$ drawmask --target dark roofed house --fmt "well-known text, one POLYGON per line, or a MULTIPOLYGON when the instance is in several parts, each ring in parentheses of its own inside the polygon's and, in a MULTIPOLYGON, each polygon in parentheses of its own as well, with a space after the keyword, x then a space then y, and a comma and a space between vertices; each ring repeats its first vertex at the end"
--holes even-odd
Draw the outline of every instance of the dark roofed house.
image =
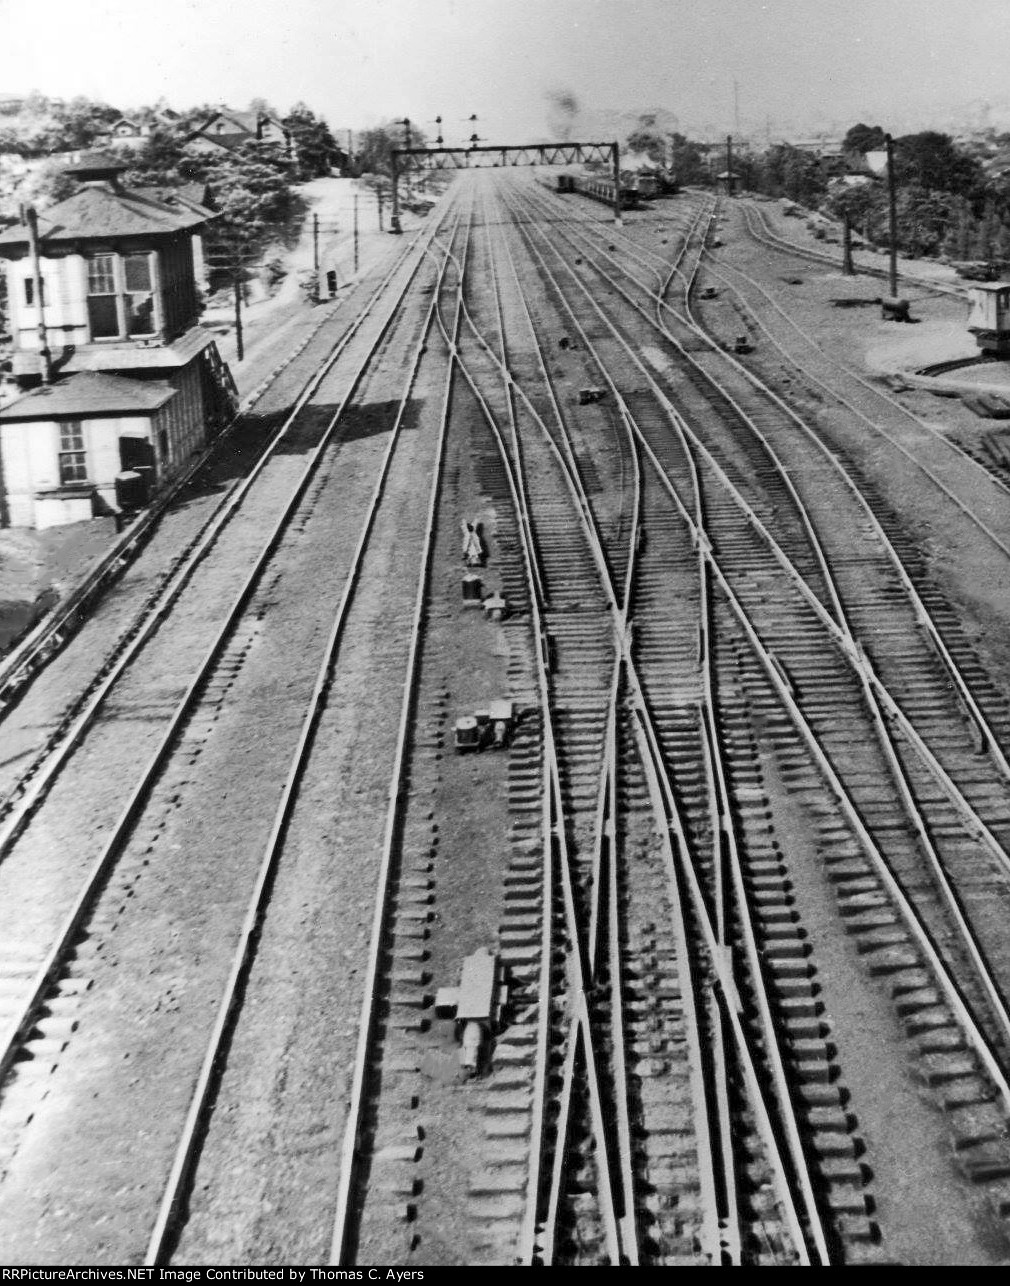
POLYGON ((88 504, 97 513, 115 506, 116 473, 139 466, 151 488, 178 473, 189 456, 207 439, 209 411, 223 411, 214 388, 221 367, 211 338, 198 328, 199 300, 194 272, 193 241, 214 214, 197 199, 203 192, 176 189, 170 199, 158 191, 123 189, 119 180, 125 164, 117 157, 88 153, 67 170, 83 183, 74 195, 38 216, 42 297, 37 299, 27 226, 19 223, 0 232, 0 256, 5 262, 14 350, 13 369, 26 394, 0 413, 0 436, 4 489, 1 518, 11 525, 45 526, 76 520, 88 504), (38 331, 44 323, 45 349, 38 331))
POLYGON ((231 150, 248 143, 273 143, 290 150, 291 142, 290 133, 280 120, 264 112, 248 111, 239 111, 223 106, 216 111, 184 140, 186 148, 200 152, 212 152, 220 149, 231 150))
POLYGON ((150 137, 152 130, 150 122, 121 117, 113 122, 98 140, 101 146, 127 150, 136 150, 145 145, 150 137))

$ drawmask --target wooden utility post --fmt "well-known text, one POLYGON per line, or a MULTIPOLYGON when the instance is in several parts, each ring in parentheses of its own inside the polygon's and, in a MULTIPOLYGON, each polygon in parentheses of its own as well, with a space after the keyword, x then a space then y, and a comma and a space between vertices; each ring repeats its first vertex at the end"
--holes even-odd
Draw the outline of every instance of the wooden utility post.
POLYGON ((889 288, 891 298, 897 298, 897 228, 896 195, 894 172, 893 140, 891 134, 885 134, 887 168, 889 223, 889 288))
POLYGON ((37 214, 34 206, 28 206, 25 210, 24 214, 29 236, 29 246, 34 296, 37 313, 37 328, 41 377, 43 384, 50 384, 52 380, 52 365, 44 313, 43 281, 41 276, 40 251, 37 214))
POLYGON ((233 280, 235 291, 235 359, 241 362, 246 354, 242 341, 242 260, 236 250, 233 271, 233 280))
POLYGON ((854 275, 855 271, 852 256, 852 241, 851 220, 848 212, 844 211, 842 215, 843 230, 842 241, 843 252, 842 257, 842 271, 844 275, 854 275))
POLYGON ((314 271, 318 272, 319 266, 319 220, 318 213, 313 212, 313 265, 314 271))
POLYGON ((380 182, 376 189, 377 193, 378 211, 378 226, 380 232, 384 230, 383 213, 383 206, 384 190, 380 182))
POLYGON ((732 145, 732 135, 726 135, 726 153, 727 175, 727 196, 734 196, 733 162, 732 145))
POLYGON ((242 317, 242 289, 240 261, 236 253, 233 278, 234 292, 235 318, 236 352, 237 361, 241 362, 244 358, 244 351, 242 317))
POLYGON ((399 206, 398 181, 398 153, 394 150, 391 155, 392 189, 391 228, 391 232, 395 234, 401 234, 402 230, 399 206))
POLYGON ((354 257, 354 270, 357 274, 359 266, 359 238, 358 215, 358 196, 356 192, 353 196, 353 235, 354 257))
POLYGON ((616 141, 613 145, 613 172, 614 194, 614 220, 616 226, 622 226, 621 207, 621 190, 620 151, 619 145, 616 141))

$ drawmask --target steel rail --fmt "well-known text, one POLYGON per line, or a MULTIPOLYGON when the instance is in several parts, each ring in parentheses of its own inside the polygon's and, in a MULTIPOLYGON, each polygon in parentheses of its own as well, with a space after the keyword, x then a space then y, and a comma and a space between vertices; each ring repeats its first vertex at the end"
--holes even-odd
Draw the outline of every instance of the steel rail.
MULTIPOLYGON (((759 518, 747 508, 748 519, 772 550, 780 564, 791 574, 813 610, 860 675, 860 681, 872 691, 874 704, 881 706, 899 726, 946 795, 971 828, 973 835, 980 840, 1002 867, 1010 873, 1010 860, 1003 846, 966 798, 874 671, 862 646, 855 637, 844 612, 836 609, 837 620, 832 619, 759 518)), ((756 435, 777 470, 801 515, 811 543, 817 553, 822 572, 837 602, 838 596, 815 530, 793 485, 788 471, 761 430, 745 416, 745 421, 756 435)), ((707 450, 708 461, 725 488, 735 495, 736 489, 707 450)), ((700 259, 686 283, 685 297, 688 302, 700 267, 700 259)), ((983 740, 986 734, 969 707, 967 715, 983 740)), ((664 292, 674 273, 684 276, 675 264, 660 285, 664 292)), ((732 406, 741 414, 741 410, 727 393, 732 406)), ((660 302, 657 298, 657 321, 660 313, 660 302)), ((670 340, 680 348, 672 334, 670 340)))
MULTIPOLYGON (((269 834, 204 1059, 197 1080, 144 1261, 150 1266, 165 1263, 196 1160, 208 1109, 222 1073, 242 989, 252 967, 259 931, 269 899, 269 889, 284 850, 284 842, 303 776, 308 764, 316 731, 330 689, 348 615, 401 434, 401 428, 426 349, 435 307, 434 294, 409 362, 406 382, 321 660, 269 834)), ((422 554, 422 577, 426 571, 427 548, 432 536, 433 510, 429 510, 422 554)), ((440 433, 436 451, 433 487, 439 486, 443 437, 440 433)), ((415 630, 420 627, 415 614, 415 630)))
MULTIPOLYGON (((1010 1022, 1005 1003, 978 948, 976 939, 964 917, 914 802, 909 800, 904 774, 899 768, 895 779, 906 807, 911 807, 910 817, 920 839, 925 839, 927 853, 946 903, 991 1006, 998 1025, 1006 1031, 1010 1022)), ((623 339, 578 278, 569 267, 568 272, 589 300, 597 313, 626 350, 631 359, 649 383, 654 395, 663 407, 675 428, 687 431, 700 450, 706 450, 672 406, 648 371, 623 339)), ((872 678, 872 668, 859 646, 854 644, 854 664, 861 680, 872 678)), ((793 580, 813 605, 818 602, 811 593, 799 573, 793 570, 793 580)), ((740 496, 738 500, 754 527, 764 533, 765 529, 740 496)), ((765 538, 774 550, 779 550, 769 533, 765 533, 765 538)), ((791 565, 779 549, 783 566, 788 570, 791 565)), ((888 751, 886 744, 885 748, 895 768, 893 747, 888 751)), ((735 490, 727 479, 726 484, 735 494, 735 490)), ((885 732, 884 741, 890 744, 885 732)), ((948 776, 951 788, 955 788, 948 776)))
MULTIPOLYGON (((161 588, 144 604, 141 622, 108 671, 86 695, 84 706, 77 709, 70 724, 57 733, 58 744, 48 743, 43 757, 20 780, 20 794, 16 799, 13 791, 0 806, 0 816, 7 813, 0 828, 0 861, 43 800, 96 717, 112 689, 167 618, 169 612, 242 504, 265 468, 276 455, 295 422, 377 304, 380 293, 403 266, 399 259, 395 270, 388 274, 367 306, 341 338, 317 373, 308 381, 285 420, 246 477, 229 494, 186 549, 161 588)), ((403 297, 411 286, 423 260, 423 251, 386 317, 376 342, 382 339, 396 315, 403 297)), ((359 365, 351 390, 352 394, 375 355, 373 346, 359 365)), ((314 454, 306 465, 306 473, 314 471, 318 464, 314 454)))
MULTIPOLYGON (((60 631, 92 597, 100 585, 125 567, 151 535, 164 511, 175 497, 212 457, 222 441, 240 421, 245 411, 241 409, 229 424, 155 502, 150 509, 99 562, 65 600, 0 662, 0 722, 12 705, 11 696, 20 698, 26 685, 69 639, 70 634, 61 635, 60 631)), ((377 285, 367 305, 352 327, 338 342, 340 352, 425 235, 423 229, 408 242, 397 255, 387 274, 377 285)), ((272 453, 278 440, 287 430, 291 421, 325 373, 328 366, 309 380, 297 399, 291 415, 281 427, 266 449, 272 453)), ((329 365, 340 356, 336 353, 329 365)))
MULTIPOLYGON (((938 428, 868 381, 855 370, 836 359, 799 327, 757 281, 733 265, 720 258, 709 262, 709 271, 742 300, 747 301, 725 273, 734 273, 755 288, 767 302, 811 348, 845 375, 909 419, 985 479, 986 483, 1005 495, 1010 497, 1010 487, 938 428)), ((1005 556, 1010 557, 1010 547, 928 466, 875 420, 836 389, 820 378, 785 348, 760 318, 754 315, 754 322, 769 341, 809 382, 824 391, 887 441, 906 458, 944 494, 1005 556)))
MULTIPOLYGON (((753 210, 761 225, 760 235, 748 229, 755 240, 781 252, 793 254, 837 268, 838 264, 837 256, 809 247, 805 247, 772 230, 762 212, 753 210)), ((964 297, 965 288, 914 275, 905 271, 898 274, 899 279, 944 295, 964 297)), ((858 272, 867 275, 884 278, 888 276, 887 270, 870 264, 858 263, 858 272)))
MULTIPOLYGON (((134 788, 104 844, 103 849, 87 873, 82 886, 53 943, 30 984, 28 999, 0 1035, 0 1080, 9 1071, 25 1034, 59 969, 68 946, 79 929, 126 842, 152 788, 206 680, 243 613, 321 461, 342 414, 354 391, 353 386, 334 414, 310 458, 310 462, 281 515, 258 554, 219 631, 207 649, 134 788)), ((369 358, 382 346, 389 321, 371 347, 369 358)), ((364 371, 360 368, 354 387, 364 371)))
MULTIPOLYGON (((725 1164, 731 1135, 723 1075, 718 1078, 716 1115, 719 1121, 724 1174, 728 1177, 722 1194, 727 1215, 720 1221, 713 1177, 715 1172, 707 1123, 709 1112, 700 1057, 701 1040, 694 997, 694 984, 688 964, 690 950, 678 898, 673 904, 675 912, 674 938, 677 944, 678 972, 685 1011, 689 1053, 688 1062, 693 1100, 697 1106, 696 1127, 698 1135, 699 1175, 704 1211, 702 1240, 713 1263, 720 1259, 740 1262, 740 1244, 735 1189, 728 1179, 734 1168, 725 1164)), ((626 573, 621 591, 613 582, 596 519, 586 493, 580 469, 545 360, 543 346, 536 330, 507 238, 502 237, 516 290, 534 347, 534 351, 564 452, 560 462, 595 557, 600 581, 609 588, 616 630, 625 635, 632 599, 642 499, 642 484, 639 454, 625 428, 633 465, 633 508, 626 573)), ((609 750, 602 768, 597 805, 596 841, 593 857, 593 884, 589 936, 589 969, 595 977, 600 895, 604 869, 608 870, 609 890, 608 945, 612 998, 615 1014, 620 1004, 620 989, 614 985, 619 959, 616 886, 617 870, 616 836, 613 825, 617 797, 616 774, 616 703, 625 657, 619 652, 615 659, 606 736, 609 750)), ((615 1052, 623 1049, 616 1022, 613 1037, 615 1052)), ((535 420, 553 444, 554 438, 538 415, 535 420)), ((632 1178, 625 1179, 629 1195, 635 1192, 632 1178)), ((628 1162, 624 1161, 625 1175, 632 1174, 628 1162)), ((724 1066, 717 1054, 716 1067, 724 1066)))
MULTIPOLYGON (((764 1030, 765 1055, 768 1059, 779 1107, 779 1120, 785 1132, 793 1170, 799 1186, 816 1253, 821 1262, 829 1262, 829 1255, 798 1132, 770 1010, 758 964, 758 972, 751 978, 764 1030)), ((689 879, 696 915, 704 917, 704 931, 713 967, 725 989, 726 1010, 731 1008, 736 986, 726 978, 723 952, 718 932, 711 927, 709 910, 690 860, 690 847, 671 792, 669 803, 663 810, 667 818, 677 817, 680 863, 690 869, 689 879)), ((783 1178, 771 1121, 756 1077, 751 1081, 753 1070, 749 1049, 740 1048, 743 1033, 737 1024, 734 1035, 749 1084, 760 1096, 753 1103, 771 1160, 774 1158, 779 1193, 796 1246, 802 1248, 804 1243, 793 1207, 789 1185, 783 1178)), ((622 419, 641 441, 640 430, 584 329, 567 303, 554 275, 527 235, 523 234, 537 258, 542 272, 553 285, 583 343, 591 354, 619 407, 622 419)), ((630 654, 625 662, 636 693, 636 710, 650 744, 659 747, 659 740, 630 654)), ((749 954, 752 969, 758 961, 755 943, 749 954)), ((669 485, 663 473, 660 481, 669 485)), ((685 509, 682 514, 691 523, 685 509)), ((662 756, 656 764, 665 764, 662 756)))
MULTIPOLYGON (((735 615, 796 726, 882 881, 890 893, 906 924, 926 958, 952 1010, 1006 1107, 1010 1110, 1010 1086, 986 1036, 978 1025, 917 911, 892 873, 886 859, 867 830, 855 805, 790 691, 780 663, 760 637, 717 560, 705 533, 695 529, 695 538, 703 544, 709 565, 735 615)), ((636 433, 685 521, 693 526, 693 521, 649 443, 636 425, 636 433)), ((606 325, 609 321, 575 274, 571 274, 606 325)), ((639 362, 640 369, 647 379, 652 378, 639 362)), ((615 328, 611 327, 615 337, 621 339, 615 328)), ((637 360, 625 343, 628 354, 637 360)), ((657 385, 654 391, 663 396, 657 385)))
MULTIPOLYGON (((740 1026, 731 1022, 734 1037, 744 1068, 745 1078, 751 1091, 758 1095, 753 1105, 759 1128, 767 1148, 769 1160, 776 1175, 776 1186, 782 1206, 787 1212, 786 1220, 791 1229, 791 1234, 802 1258, 806 1254, 802 1237, 799 1232, 799 1224, 792 1207, 792 1198, 789 1185, 782 1175, 781 1162, 778 1158, 778 1150, 771 1124, 748 1049, 742 1046, 744 1036, 740 1026)), ((620 641, 624 655, 623 659, 633 686, 636 713, 651 727, 651 718, 639 683, 627 639, 622 637, 620 641)), ((671 793, 672 813, 664 812, 668 830, 670 816, 675 818, 678 826, 679 848, 683 861, 689 862, 690 849, 676 805, 671 793)), ((735 987, 731 980, 727 982, 725 963, 717 948, 710 952, 714 969, 721 979, 727 997, 735 996, 735 987)), ((605 556, 598 540, 590 542, 599 566, 604 584, 608 584, 605 556)), ((703 902, 695 907, 696 913, 708 919, 708 906, 703 902)), ((585 343, 589 340, 569 309, 570 315, 585 343)), ((535 420, 539 421, 537 414, 520 390, 535 420)), ((574 489, 576 483, 565 471, 569 487, 574 489)), ((622 405, 622 417, 631 418, 627 408, 622 405)), ((580 513, 584 522, 590 521, 581 505, 580 513)), ((679 899, 671 894, 672 904, 679 907, 679 899)), ((819 1226, 819 1217, 814 1213, 814 1227, 819 1226)), ((658 747, 658 739, 653 728, 652 735, 658 747)), ((710 938, 710 946, 716 942, 714 934, 710 938)), ((478 341, 482 337, 474 328, 478 341)), ((553 440, 548 432, 548 440, 553 444, 553 440)), ((604 376, 610 383, 609 378, 604 371, 604 376)), ((554 443, 554 451, 560 451, 554 443)), ((774 1041, 773 1035, 769 1038, 774 1041)))
MULTIPOLYGON (((349 1238, 354 1214, 351 1203, 359 1162, 358 1151, 363 1120, 369 1057, 377 1013, 379 970, 392 887, 395 853, 406 786, 407 748, 416 697, 416 685, 421 649, 421 636, 430 576, 434 536, 453 386, 454 363, 450 351, 447 366, 435 465, 429 498, 424 543, 412 615, 411 640, 404 681, 397 738, 388 791, 388 803, 372 923, 361 1012, 346 1123, 340 1156, 335 1209, 328 1262, 334 1265, 344 1265, 350 1252, 349 1238)), ((439 320, 439 298, 452 256, 446 251, 428 317, 439 320)), ((457 322, 462 299, 462 276, 456 286, 457 322)), ((454 238, 461 219, 457 219, 450 241, 454 238)))
MULTIPOLYGON (((1010 869, 1010 857, 939 762, 878 675, 870 667, 863 649, 848 629, 827 614, 798 571, 701 440, 685 423, 684 427, 698 451, 702 453, 720 482, 746 513, 751 524, 759 531, 785 570, 793 577, 835 642, 855 669, 867 678, 887 710, 897 722, 943 790, 998 862, 1006 869, 1010 869)), ((698 330, 699 335, 792 418, 832 462, 871 522, 924 629, 931 640, 977 733, 1003 775, 1010 779, 1010 767, 997 740, 900 559, 868 503, 839 462, 785 403, 713 343, 704 331, 698 330)), ((727 391, 687 353, 667 328, 653 320, 614 280, 596 266, 596 270, 652 325, 657 327, 695 369, 718 390, 762 444, 790 495, 809 534, 813 532, 811 521, 786 469, 763 433, 727 391)), ((634 360, 655 388, 655 381, 636 356, 634 360)), ((678 414, 663 394, 667 415, 678 414)), ((686 321, 669 306, 665 305, 679 320, 686 321)), ((655 301, 655 294, 636 282, 655 301)), ((815 550, 818 542, 811 536, 815 550)))
MULTIPOLYGON (((599 907, 604 845, 607 849, 613 894, 609 927, 611 1020, 614 1073, 617 1091, 613 1094, 619 1159, 623 1214, 617 1218, 622 1230, 620 1248, 623 1258, 634 1267, 640 1260, 635 1210, 631 1128, 627 1104, 627 1071, 624 1058, 624 1019, 616 936, 617 914, 616 889, 616 834, 614 829, 616 804, 616 709, 620 670, 619 653, 615 654, 596 819, 592 868, 590 921, 587 938, 587 970, 591 986, 596 984, 599 907)), ((526 477, 525 459, 518 432, 513 387, 503 374, 509 367, 504 310, 485 189, 483 196, 484 221, 487 232, 490 271, 499 335, 499 360, 504 382, 514 452, 520 477, 526 477)), ((598 1097, 598 1086, 589 1098, 597 1122, 599 1143, 605 1146, 606 1134, 598 1097)), ((529 522, 528 499, 525 486, 521 487, 521 496, 529 522)), ((586 1031, 591 1031, 589 1015, 583 995, 586 1031)), ((630 538, 632 559, 636 533, 633 527, 630 538)), ((537 341, 538 362, 543 366, 543 354, 537 341)), ((527 303, 520 289, 519 297, 525 311, 527 303)), ((590 1076, 595 1078, 595 1069, 590 1058, 590 1076)))
MULTIPOLYGON (((929 865, 949 915, 955 925, 1005 1041, 1010 1049, 1010 1018, 1004 997, 996 984, 975 933, 967 919, 931 835, 921 808, 914 797, 906 766, 901 759, 884 718, 883 702, 872 682, 872 667, 855 637, 820 539, 777 454, 755 424, 754 429, 778 470, 783 476, 802 517, 808 540, 814 550, 834 608, 835 620, 855 646, 859 662, 856 671, 865 704, 872 717, 876 736, 901 799, 903 808, 929 865)), ((690 300, 701 262, 700 254, 691 274, 685 277, 685 305, 690 315, 690 300)), ((675 273, 684 276, 679 267, 674 264, 660 290, 664 294, 675 273)), ((700 246, 703 255, 707 237, 707 229, 700 246)), ((657 318, 661 321, 660 300, 657 300, 657 318)), ((937 763, 949 786, 953 784, 937 763)), ((999 856, 1006 862, 1002 849, 998 849, 999 856)), ((713 723, 710 735, 717 734, 713 723)), ((994 846, 999 843, 990 835, 994 846)))
MULTIPOLYGON (((566 1035, 566 1059, 576 1060, 573 1045, 581 1038, 590 1085, 590 1109, 594 1119, 594 1129, 602 1128, 604 1116, 593 1096, 598 1095, 598 1079, 592 1064, 596 1054, 585 1006, 578 1001, 586 992, 583 934, 579 931, 565 833, 559 762, 553 728, 550 683, 543 653, 538 658, 537 673, 543 719, 545 780, 545 823, 548 827, 546 860, 558 862, 565 919, 572 948, 565 957, 569 994, 568 1007, 575 1010, 566 1035)), ((554 1262, 557 1212, 564 1169, 563 1146, 556 1148, 547 1197, 547 1214, 538 1237, 546 1121, 547 1063, 551 994, 541 993, 538 1032, 538 1060, 533 1099, 535 1131, 526 1211, 521 1234, 521 1258, 529 1264, 537 1260, 546 1265, 554 1262)), ((537 581, 530 570, 537 556, 532 530, 521 521, 524 510, 519 498, 526 481, 511 458, 497 421, 453 339, 452 346, 457 365, 468 383, 498 446, 515 512, 520 516, 520 542, 531 591, 531 617, 536 637, 545 638, 542 606, 535 593, 537 581)), ((600 1135, 596 1156, 599 1194, 608 1252, 613 1263, 620 1263, 621 1245, 604 1135, 600 1135)), ((474 326, 461 294, 461 311, 493 362, 495 356, 474 326)), ((544 907, 545 920, 550 914, 550 905, 544 907)))
MULTIPOLYGON (((819 378, 781 344, 759 318, 754 316, 755 323, 771 343, 806 379, 824 391, 887 441, 936 487, 1005 556, 1010 558, 1010 546, 993 531, 937 474, 883 427, 855 405, 844 395, 819 378)), ((742 298, 724 273, 729 270, 753 285, 813 349, 865 388, 896 408, 983 476, 986 482, 1009 496, 1010 488, 938 429, 885 394, 854 371, 835 359, 798 327, 757 282, 739 269, 719 258, 710 262, 708 270, 742 298)), ((705 329, 692 317, 691 322, 700 330, 705 329)))

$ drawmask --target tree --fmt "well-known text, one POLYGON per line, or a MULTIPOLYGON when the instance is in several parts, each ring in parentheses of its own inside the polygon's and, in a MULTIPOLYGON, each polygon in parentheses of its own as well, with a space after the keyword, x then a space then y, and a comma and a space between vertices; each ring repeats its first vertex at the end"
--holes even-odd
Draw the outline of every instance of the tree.
POLYGON ((285 128, 289 131, 294 149, 299 179, 306 180, 331 174, 332 164, 338 161, 342 154, 325 121, 317 118, 304 103, 297 103, 283 121, 285 128))
POLYGON ((786 196, 794 202, 813 208, 817 208, 827 191, 827 181, 818 158, 788 144, 778 144, 767 150, 764 156, 753 166, 752 181, 759 190, 773 196, 786 196))
POLYGON ((973 222, 970 204, 963 197, 958 204, 957 217, 951 220, 943 246, 944 253, 954 260, 966 260, 970 257, 973 222))
POLYGON ((885 131, 879 126, 870 126, 860 123, 855 125, 848 130, 842 143, 842 151, 863 153, 883 150, 885 146, 885 131))
POLYGON ((124 186, 176 186, 203 177, 204 162, 186 154, 178 135, 165 129, 154 129, 142 147, 132 154, 130 168, 124 176, 124 186))
POLYGON ((306 208, 291 185, 291 165, 280 146, 249 143, 231 152, 222 151, 221 155, 202 157, 197 177, 210 184, 218 215, 208 226, 206 238, 208 262, 229 279, 233 278, 239 266, 251 262, 271 241, 289 239, 306 208))
POLYGON ((669 135, 670 151, 670 169, 678 184, 684 186, 707 181, 708 172, 704 150, 700 144, 691 141, 681 133, 675 132, 669 135))
POLYGON ((980 161, 960 151, 949 136, 932 130, 897 138, 894 148, 896 181, 900 184, 913 184, 925 189, 953 193, 971 197, 982 188, 983 173, 980 161))
POLYGON ((117 109, 106 104, 94 101, 81 95, 71 100, 64 109, 56 111, 55 116, 62 134, 62 150, 86 149, 92 146, 99 135, 107 131, 108 127, 122 115, 117 109))
MULTIPOLYGON (((371 173, 388 177, 392 174, 391 151, 405 146, 403 126, 395 122, 387 122, 382 125, 362 132, 358 137, 357 163, 361 173, 371 173)), ((411 130, 411 146, 422 147, 426 146, 426 137, 424 133, 412 125, 411 130)))
POLYGON ((850 185, 838 180, 831 185, 826 203, 826 210, 835 217, 847 215, 852 226, 862 232, 865 239, 871 242, 882 234, 887 225, 887 210, 886 191, 880 183, 867 178, 850 185))
POLYGON ((907 184, 899 189, 897 196, 897 228, 899 247, 913 256, 933 255, 938 252, 949 227, 956 217, 956 205, 949 195, 914 184, 907 184))
POLYGON ((971 247, 971 258, 987 260, 995 256, 997 239, 1000 227, 1000 222, 994 201, 990 198, 985 204, 982 217, 976 222, 971 247))

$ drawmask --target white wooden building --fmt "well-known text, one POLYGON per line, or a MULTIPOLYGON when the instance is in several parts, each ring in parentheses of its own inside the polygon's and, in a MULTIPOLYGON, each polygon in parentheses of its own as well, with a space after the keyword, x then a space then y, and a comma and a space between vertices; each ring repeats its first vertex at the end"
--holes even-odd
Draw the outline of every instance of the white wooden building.
POLYGON ((152 496, 205 442, 215 420, 227 417, 228 407, 213 339, 198 327, 199 298, 194 275, 193 238, 214 215, 190 201, 175 201, 121 188, 117 177, 125 165, 113 157, 82 159, 71 171, 84 183, 74 196, 39 215, 41 300, 37 290, 27 227, 19 224, 0 233, 0 258, 4 258, 14 347, 13 370, 25 394, 0 412, 1 522, 6 525, 47 526, 79 520, 86 512, 103 513, 115 506, 115 474, 142 466, 152 496), (49 384, 45 382, 40 320, 51 359, 49 384))

